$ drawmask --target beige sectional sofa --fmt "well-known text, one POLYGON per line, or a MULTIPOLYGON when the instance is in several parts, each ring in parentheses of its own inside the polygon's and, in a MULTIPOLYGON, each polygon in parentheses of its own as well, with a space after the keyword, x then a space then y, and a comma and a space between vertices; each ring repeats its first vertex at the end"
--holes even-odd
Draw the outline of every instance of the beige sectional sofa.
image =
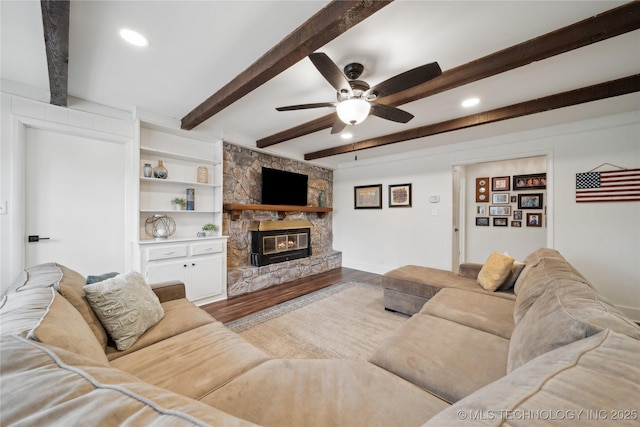
POLYGON ((277 360, 248 343, 185 299, 182 283, 152 286, 163 317, 125 349, 118 349, 91 304, 85 277, 55 262, 27 269, 15 282, 0 304, 1 407, 0 425, 105 425, 344 426, 567 425, 569 419, 583 425, 637 425, 639 416, 640 376, 640 328, 607 303, 558 252, 542 248, 529 256, 515 284, 515 292, 492 293, 476 288, 439 286, 427 302, 371 355, 369 362, 342 360, 277 360))

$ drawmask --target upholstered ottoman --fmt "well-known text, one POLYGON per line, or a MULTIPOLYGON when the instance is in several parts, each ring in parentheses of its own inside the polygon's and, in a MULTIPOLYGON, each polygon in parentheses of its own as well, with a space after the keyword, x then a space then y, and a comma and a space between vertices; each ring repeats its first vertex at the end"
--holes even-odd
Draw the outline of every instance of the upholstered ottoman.
POLYGON ((385 309, 399 312, 410 315, 417 313, 427 301, 443 288, 448 287, 462 287, 477 286, 475 278, 461 276, 453 272, 434 268, 412 265, 407 265, 388 272, 383 275, 382 280, 384 291, 384 305, 385 309))
POLYGON ((450 271, 422 266, 410 265, 403 266, 385 273, 382 278, 382 283, 384 290, 384 305, 385 309, 411 315, 419 312, 426 302, 438 293, 441 289, 448 288, 462 289, 468 291, 483 293, 512 300, 515 298, 512 290, 489 292, 481 288, 477 282, 477 277, 484 264, 478 263, 464 263, 459 266, 459 273, 450 271))

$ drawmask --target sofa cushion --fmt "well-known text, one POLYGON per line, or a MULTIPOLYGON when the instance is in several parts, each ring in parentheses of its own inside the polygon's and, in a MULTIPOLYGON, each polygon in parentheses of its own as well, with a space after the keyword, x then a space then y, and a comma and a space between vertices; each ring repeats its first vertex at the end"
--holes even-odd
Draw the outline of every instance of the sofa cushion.
POLYGON ((80 313, 93 332, 104 349, 108 341, 106 332, 85 298, 83 288, 86 283, 86 279, 80 274, 58 263, 46 263, 24 269, 12 284, 11 289, 18 292, 34 288, 42 288, 53 287, 73 305, 80 313))
POLYGON ((512 371, 535 357, 554 349, 595 334, 605 329, 610 329, 640 340, 640 327, 628 319, 587 284, 568 280, 554 280, 527 312, 515 329, 512 336, 509 350, 508 371, 512 371))
POLYGON ((50 286, 49 288, 34 288, 8 294, 6 302, 0 310, 0 316, 3 333, 16 333, 31 339, 59 347, 85 356, 98 363, 109 365, 102 347, 78 311, 63 297, 50 286))
POLYGON ((574 281, 589 284, 580 273, 564 259, 556 258, 542 258, 535 266, 531 268, 525 282, 520 283, 520 287, 516 292, 516 303, 514 309, 514 316, 516 324, 521 320, 531 306, 553 282, 560 280, 574 281))
POLYGON ((150 328, 142 335, 130 347, 123 351, 119 351, 111 345, 107 346, 106 353, 109 360, 113 360, 120 357, 161 341, 207 324, 216 322, 216 320, 203 310, 184 298, 161 303, 164 313, 163 318, 155 325, 150 328))
POLYGON ((133 425, 178 427, 187 426, 254 426, 252 424, 204 404, 143 382, 131 375, 114 368, 95 364, 91 360, 77 354, 7 334, 0 337, 1 377, 0 398, 2 402, 2 425, 57 426, 86 425, 97 426, 133 425))
POLYGON ((164 340, 114 360, 110 363, 115 367, 131 373, 145 381, 189 397, 199 399, 252 368, 270 359, 269 355, 250 344, 219 322, 211 323, 164 340))
POLYGON ((525 267, 516 281, 514 288, 514 292, 517 294, 521 285, 526 281, 530 270, 537 266, 540 261, 544 258, 556 258, 564 260, 564 257, 556 250, 548 248, 539 248, 531 253, 526 257, 524 261, 525 267))
POLYGON ((363 361, 341 360, 272 360, 266 362, 205 397, 202 401, 236 416, 259 424, 282 427, 371 426, 416 426, 450 405, 445 402, 423 391, 411 384, 377 367, 363 361))
POLYGON ((157 323, 162 319, 164 312, 158 298, 145 281, 140 273, 134 271, 118 275, 113 278, 89 285, 84 288, 87 300, 109 334, 116 344, 118 350, 126 350, 148 329, 157 323))
POLYGON ((429 420, 423 427, 513 426, 584 425, 598 426, 605 425, 638 425, 638 397, 640 393, 640 365, 637 358, 640 353, 640 341, 606 330, 595 335, 562 347, 536 358, 504 377, 468 396, 429 420), (619 420, 612 420, 617 415, 619 420))
POLYGON ((62 273, 57 263, 46 263, 23 269, 20 273, 14 280, 9 288, 9 292, 17 292, 37 288, 44 288, 53 287, 62 277, 62 273))
POLYGON ((478 275, 477 281, 482 288, 489 291, 494 291, 504 284, 509 277, 514 260, 512 257, 497 252, 493 252, 484 264, 478 275))
POLYGON ((86 279, 78 273, 72 270, 58 264, 58 266, 63 274, 62 279, 57 283, 55 287, 80 313, 92 330, 103 347, 106 348, 108 339, 106 331, 85 297, 84 287, 86 284, 86 279))
POLYGON ((445 319, 499 336, 506 339, 510 338, 515 326, 513 316, 514 301, 508 299, 495 297, 494 294, 471 292, 464 290, 452 288, 444 289, 428 301, 419 312, 423 314, 427 314, 445 319))
POLYGON ((454 402, 505 375, 506 371, 509 341, 498 336, 434 316, 422 314, 416 314, 401 326, 394 334, 387 338, 371 356, 369 361, 399 376, 449 402, 454 402))

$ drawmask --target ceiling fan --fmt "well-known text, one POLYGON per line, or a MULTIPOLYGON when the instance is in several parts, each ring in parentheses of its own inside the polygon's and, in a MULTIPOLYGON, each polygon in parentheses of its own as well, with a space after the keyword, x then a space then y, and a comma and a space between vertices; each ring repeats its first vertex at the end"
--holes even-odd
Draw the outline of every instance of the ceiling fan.
POLYGON ((414 116, 406 111, 387 105, 374 102, 376 99, 402 91, 423 83, 440 75, 442 72, 437 62, 430 63, 410 70, 388 79, 372 87, 364 81, 358 79, 364 70, 363 64, 351 63, 344 67, 344 74, 326 54, 318 52, 308 56, 314 65, 323 76, 337 91, 337 101, 288 106, 275 108, 279 111, 287 111, 328 107, 335 107, 339 119, 334 124, 331 131, 332 134, 339 133, 349 124, 354 125, 361 123, 371 114, 381 118, 401 123, 408 123, 414 116))

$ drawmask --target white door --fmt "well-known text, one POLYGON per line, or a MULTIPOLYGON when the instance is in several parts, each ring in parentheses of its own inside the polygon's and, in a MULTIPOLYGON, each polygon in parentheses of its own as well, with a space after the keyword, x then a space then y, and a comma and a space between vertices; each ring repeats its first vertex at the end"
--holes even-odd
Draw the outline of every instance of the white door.
POLYGON ((126 145, 53 131, 27 127, 25 146, 25 240, 30 236, 39 236, 40 242, 25 242, 25 260, 26 266, 55 261, 86 275, 114 271, 123 272, 124 267, 126 210, 125 193, 126 145))

